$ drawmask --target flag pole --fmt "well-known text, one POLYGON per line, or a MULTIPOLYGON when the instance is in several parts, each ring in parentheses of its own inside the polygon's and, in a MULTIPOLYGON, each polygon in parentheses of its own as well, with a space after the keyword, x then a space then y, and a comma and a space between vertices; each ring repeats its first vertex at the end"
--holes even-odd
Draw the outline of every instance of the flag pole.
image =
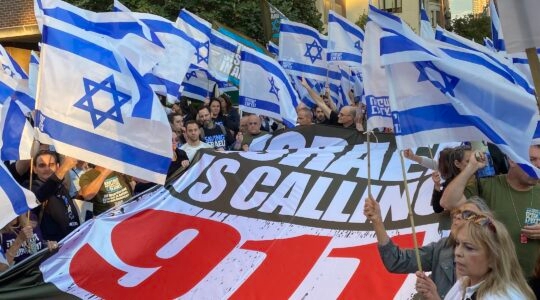
POLYGON ((401 150, 400 153, 400 157, 402 169, 402 172, 404 180, 404 185, 406 194, 406 198, 408 207, 409 217, 411 225, 412 232, 413 238, 414 249, 419 271, 422 272, 422 266, 421 262, 420 257, 418 242, 416 233, 413 213, 408 186, 405 169, 405 165, 403 155, 401 150))
POLYGON ((367 139, 367 177, 368 197, 371 198, 372 198, 371 187, 371 163, 370 144, 370 137, 371 131, 366 131, 367 139))
POLYGON ((536 93, 535 92, 536 96, 537 105, 539 109, 539 113, 540 111, 540 99, 539 95, 540 89, 540 63, 538 58, 537 49, 535 48, 528 48, 525 50, 527 56, 532 76, 535 89, 536 93))

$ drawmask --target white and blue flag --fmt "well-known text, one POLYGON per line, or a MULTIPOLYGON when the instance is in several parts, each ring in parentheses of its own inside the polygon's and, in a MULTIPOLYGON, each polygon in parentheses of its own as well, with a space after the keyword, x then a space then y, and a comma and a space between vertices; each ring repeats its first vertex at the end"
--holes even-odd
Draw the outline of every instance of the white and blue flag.
POLYGON ((191 62, 192 64, 192 69, 198 68, 204 70, 208 70, 210 52, 211 34, 212 26, 209 22, 182 8, 176 21, 176 25, 179 29, 198 42, 196 50, 195 55, 191 62))
POLYGON ((208 77, 208 73, 202 70, 198 70, 190 69, 186 74, 184 81, 182 83, 181 92, 181 96, 187 97, 201 101, 210 98, 212 92, 214 88, 215 82, 208 77))
POLYGON ((274 43, 271 41, 270 40, 267 44, 267 50, 272 54, 276 57, 275 58, 279 57, 279 46, 274 43))
POLYGON ((239 105, 241 110, 247 112, 270 117, 283 122, 288 127, 294 127, 297 121, 297 117, 296 108, 300 100, 287 75, 281 66, 273 59, 252 49, 246 48, 241 51, 241 68, 240 70, 242 79, 239 90, 239 105))
POLYGON ((39 58, 38 54, 34 51, 31 51, 30 61, 29 66, 29 74, 28 84, 30 95, 34 98, 35 98, 37 87, 37 82, 39 67, 39 58))
POLYGON ((76 20, 85 20, 91 28, 100 29, 100 34, 72 24, 73 18, 57 19, 63 15, 48 16, 48 10, 44 8, 40 75, 41 81, 37 93, 39 102, 36 126, 47 137, 51 139, 57 151, 100 166, 152 182, 164 183, 172 155, 170 148, 171 133, 165 112, 152 89, 144 80, 141 74, 149 72, 156 63, 161 60, 164 53, 163 49, 154 45, 152 40, 137 34, 141 28, 137 19, 128 20, 129 13, 95 13, 65 6, 65 10, 72 16, 77 16, 76 20), (121 48, 125 51, 135 45, 144 49, 144 53, 133 50, 129 57, 124 56, 116 49, 121 48), (117 16, 124 18, 121 23, 117 23, 117 16), (131 27, 136 34, 129 34, 131 27), (152 55, 144 56, 151 51, 152 55))
POLYGON ((380 61, 380 47, 379 40, 382 33, 382 29, 371 21, 368 21, 365 28, 365 38, 362 67, 363 83, 363 101, 366 105, 367 126, 367 130, 371 131, 376 128, 393 128, 392 116, 389 101, 388 79, 385 70, 380 61))
POLYGON ((28 76, 11 56, 7 52, 1 45, 0 47, 0 63, 3 67, 0 71, 0 156, 1 161, 12 160, 23 160, 30 159, 30 152, 34 137, 33 130, 26 117, 35 106, 35 101, 28 89, 28 76))
MULTIPOLYGON (((528 151, 537 123, 537 111, 535 97, 508 80, 500 80, 501 74, 491 68, 490 62, 486 60, 485 64, 477 62, 471 63, 466 56, 461 56, 448 51, 437 41, 425 41, 415 35, 413 31, 398 18, 370 6, 369 16, 383 31, 380 38, 381 63, 386 66, 386 70, 389 80, 390 101, 394 123, 394 132, 399 148, 404 149, 444 142, 488 140, 495 144, 531 176, 538 177, 540 171, 529 163, 528 151)), ((467 50, 456 48, 454 50, 460 53, 467 50)))
POLYGON ((326 49, 328 40, 315 29, 306 25, 286 20, 282 20, 280 29, 279 50, 279 61, 285 70, 290 74, 312 79, 319 81, 326 82, 327 70, 326 49))
POLYGON ((499 51, 506 51, 503 33, 499 17, 494 1, 489 1, 490 14, 491 18, 491 29, 493 45, 496 50, 499 51))
POLYGON ((434 39, 435 35, 435 33, 432 26, 427 13, 424 6, 424 1, 420 1, 420 36, 425 39, 434 39))
POLYGON ((3 163, 0 163, 0 211, 2 212, 0 215, 0 226, 2 228, 17 217, 38 206, 35 196, 32 192, 20 186, 12 176, 9 171, 3 163))
POLYGON ((20 102, 26 107, 26 111, 35 108, 35 97, 32 96, 28 88, 28 76, 24 71, 2 46, 0 46, 0 65, 2 69, 0 71, 0 105, 5 101, 9 99, 15 99, 20 102))
MULTIPOLYGON (((230 76, 235 64, 239 64, 239 55, 240 51, 243 46, 231 38, 216 30, 212 29, 210 40, 211 41, 210 48, 209 67, 208 71, 216 81, 223 82, 228 82, 230 76)), ((235 77, 240 77, 237 73, 235 77)))
MULTIPOLYGON (((161 95, 166 96, 169 102, 173 103, 179 96, 180 86, 195 54, 197 42, 182 31, 176 27, 174 23, 162 17, 146 13, 131 13, 136 17, 154 33, 164 46, 165 52, 161 61, 159 61, 149 73, 143 75, 145 79, 152 87, 155 92, 161 95)), ((131 12, 130 10, 117 0, 114 1, 114 11, 131 12)))
POLYGON ((337 64, 343 66, 361 66, 362 60, 362 53, 364 38, 364 33, 361 28, 333 11, 331 9, 328 15, 328 33, 327 56, 327 60, 329 64, 337 64))
POLYGON ((499 52, 495 53, 488 48, 458 35, 438 27, 436 31, 436 40, 442 42, 437 45, 445 54, 458 59, 465 63, 470 64, 470 68, 481 68, 486 70, 486 72, 492 72, 499 75, 500 79, 511 82, 531 94, 534 94, 534 89, 532 83, 524 73, 518 68, 516 64, 506 57, 504 52, 499 52))

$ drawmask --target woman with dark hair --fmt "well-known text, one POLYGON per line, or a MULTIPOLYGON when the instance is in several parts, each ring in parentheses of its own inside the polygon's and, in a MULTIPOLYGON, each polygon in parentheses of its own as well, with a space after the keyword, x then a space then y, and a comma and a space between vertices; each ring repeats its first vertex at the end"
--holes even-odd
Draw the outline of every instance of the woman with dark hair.
POLYGON ((462 145, 452 148, 446 148, 441 151, 438 163, 438 167, 440 178, 434 178, 435 182, 435 187, 432 196, 431 204, 435 213, 442 213, 445 209, 439 204, 444 190, 453 179, 464 169, 468 162, 471 152, 471 147, 467 145, 462 145), (445 182, 440 183, 442 177, 445 182))
POLYGON ((223 94, 218 97, 218 99, 221 103, 222 113, 226 118, 228 120, 229 128, 235 132, 236 134, 239 130, 240 120, 240 115, 237 109, 233 106, 229 96, 227 94, 223 94))
POLYGON ((209 103, 208 107, 211 115, 212 121, 217 125, 221 125, 229 129, 229 126, 228 121, 222 112, 222 105, 220 100, 216 98, 212 98, 209 103))

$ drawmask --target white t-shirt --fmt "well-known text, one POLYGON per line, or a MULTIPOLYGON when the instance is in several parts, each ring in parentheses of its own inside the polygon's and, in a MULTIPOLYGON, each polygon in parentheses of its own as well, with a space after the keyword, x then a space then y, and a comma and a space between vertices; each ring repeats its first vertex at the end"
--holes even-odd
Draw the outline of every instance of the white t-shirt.
MULTIPOLYGON (((472 296, 478 289, 483 282, 483 281, 473 286, 467 287, 465 289, 465 295, 463 295, 463 281, 468 278, 464 277, 457 281, 456 282, 446 295, 444 299, 447 300, 468 300, 472 299, 472 296)), ((522 299, 526 299, 525 295, 511 285, 510 285, 501 293, 494 294, 489 292, 484 298, 485 299, 493 300, 522 299)))
POLYGON ((201 141, 197 146, 192 146, 187 143, 181 146, 180 149, 185 151, 187 155, 190 162, 194 159, 193 158, 198 150, 202 148, 214 148, 208 144, 201 141))

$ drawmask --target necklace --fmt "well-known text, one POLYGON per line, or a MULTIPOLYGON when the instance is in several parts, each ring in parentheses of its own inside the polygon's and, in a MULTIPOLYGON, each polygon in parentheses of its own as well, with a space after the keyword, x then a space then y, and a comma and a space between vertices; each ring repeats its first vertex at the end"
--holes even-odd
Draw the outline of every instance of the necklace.
MULTIPOLYGON (((512 191, 512 189, 508 181, 506 181, 506 182, 508 189, 508 194, 512 204, 514 211, 519 227, 520 228, 524 228, 522 227, 526 224, 522 224, 519 218, 519 215, 516 208, 515 203, 513 199, 511 189, 512 191)), ((520 233, 520 241, 523 245, 524 244, 528 242, 528 239, 526 235, 522 233, 520 233)), ((531 198, 529 207, 533 208, 532 207, 534 196, 534 187, 532 187, 531 192, 531 198)))

